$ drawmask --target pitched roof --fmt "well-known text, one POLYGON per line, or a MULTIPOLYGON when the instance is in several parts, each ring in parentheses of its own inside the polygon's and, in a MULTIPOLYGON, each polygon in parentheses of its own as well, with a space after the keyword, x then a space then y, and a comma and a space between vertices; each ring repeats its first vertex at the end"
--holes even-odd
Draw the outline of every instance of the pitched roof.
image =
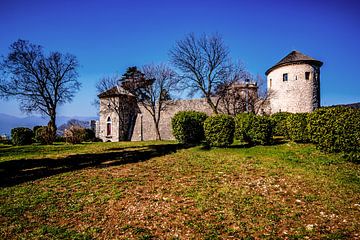
POLYGON ((308 63, 317 66, 321 67, 323 63, 320 61, 306 55, 298 51, 293 51, 290 53, 282 59, 276 64, 267 70, 265 74, 267 75, 273 70, 279 67, 288 65, 296 63, 308 63))
POLYGON ((116 86, 114 87, 113 87, 109 89, 108 90, 103 92, 98 95, 99 98, 111 97, 124 95, 128 95, 133 96, 133 94, 132 94, 121 87, 117 86, 116 86))

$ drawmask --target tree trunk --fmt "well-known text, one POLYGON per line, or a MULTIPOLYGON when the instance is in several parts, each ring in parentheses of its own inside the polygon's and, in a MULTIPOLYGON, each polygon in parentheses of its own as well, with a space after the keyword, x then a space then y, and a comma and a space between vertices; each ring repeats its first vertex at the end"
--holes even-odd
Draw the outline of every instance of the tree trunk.
POLYGON ((156 121, 158 120, 154 117, 156 116, 153 116, 154 126, 155 124, 156 136, 156 140, 160 140, 160 141, 162 140, 161 137, 159 129, 159 121, 156 121))
POLYGON ((162 140, 161 137, 159 129, 159 126, 157 125, 155 126, 156 130, 156 136, 157 134, 156 139, 156 140, 160 140, 161 141, 162 140))
POLYGON ((56 115, 53 113, 51 113, 50 116, 50 120, 48 124, 49 134, 50 136, 48 137, 52 138, 53 141, 55 141, 56 137, 56 130, 57 132, 56 123, 56 115))
POLYGON ((209 105, 213 111, 214 114, 218 114, 218 112, 217 108, 213 102, 210 96, 206 96, 206 100, 209 105))

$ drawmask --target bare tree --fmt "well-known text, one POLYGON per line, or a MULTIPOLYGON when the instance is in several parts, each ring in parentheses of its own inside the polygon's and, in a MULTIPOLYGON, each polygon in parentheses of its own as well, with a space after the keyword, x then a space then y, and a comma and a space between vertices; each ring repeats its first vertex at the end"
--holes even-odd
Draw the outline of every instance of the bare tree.
MULTIPOLYGON (((125 141, 130 140, 133 128, 133 124, 132 123, 135 119, 138 112, 137 104, 135 96, 130 93, 119 86, 119 81, 120 77, 116 75, 111 77, 104 77, 100 79, 96 86, 99 98, 102 99, 104 106, 100 108, 100 113, 105 114, 111 113, 111 112, 116 114, 119 120, 119 140, 125 141)), ((101 99, 98 103, 100 104, 101 99)))
POLYGON ((63 54, 59 52, 52 52, 46 57, 42 46, 33 44, 28 41, 23 40, 19 40, 10 45, 10 53, 3 60, 0 64, 1 77, 0 82, 0 97, 7 99, 14 96, 20 103, 20 109, 26 113, 37 112, 49 116, 50 120, 48 125, 52 130, 54 138, 56 133, 56 122, 57 106, 71 101, 74 95, 79 89, 81 85, 77 80, 78 76, 77 67, 78 69, 78 62, 75 56, 68 54, 63 54))
POLYGON ((172 62, 183 74, 182 78, 185 80, 190 90, 190 94, 193 94, 197 92, 201 92, 214 113, 218 113, 219 98, 213 98, 217 86, 227 81, 229 77, 229 73, 231 69, 231 65, 229 57, 229 52, 227 48, 224 44, 222 38, 218 35, 206 36, 204 33, 200 38, 196 38, 194 34, 189 34, 182 40, 177 41, 175 47, 170 52, 172 62))
POLYGON ((171 95, 170 95, 175 88, 178 80, 176 73, 169 67, 167 65, 163 64, 156 65, 152 64, 153 65, 146 65, 142 67, 142 73, 133 69, 133 71, 127 71, 122 80, 122 87, 130 92, 135 95, 138 102, 141 105, 149 112, 152 117, 155 128, 156 134, 156 139, 161 141, 161 136, 159 128, 160 118, 161 120, 161 114, 171 102, 171 95))
POLYGON ((220 110, 225 113, 229 115, 235 115, 239 113, 247 111, 249 96, 254 94, 254 89, 249 90, 249 83, 252 78, 250 73, 246 70, 243 64, 239 63, 233 66, 229 72, 228 78, 222 83, 217 86, 215 90, 216 95, 219 99, 221 108, 220 110))
POLYGON ((266 110, 268 109, 270 100, 274 96, 274 92, 270 89, 267 89, 266 85, 266 81, 262 76, 258 75, 257 75, 255 80, 257 84, 258 88, 257 94, 252 96, 250 99, 250 104, 252 104, 252 108, 254 113, 257 114, 266 114, 266 110))

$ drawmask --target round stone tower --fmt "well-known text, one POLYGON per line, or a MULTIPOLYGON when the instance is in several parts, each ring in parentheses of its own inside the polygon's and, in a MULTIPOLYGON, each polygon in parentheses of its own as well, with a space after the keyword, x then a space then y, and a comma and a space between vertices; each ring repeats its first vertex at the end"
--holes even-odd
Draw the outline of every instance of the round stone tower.
POLYGON ((320 106, 320 68, 323 63, 310 57, 305 55, 298 51, 293 51, 266 71, 267 79, 267 86, 268 90, 271 95, 270 100, 270 113, 272 114, 278 112, 290 112, 294 113, 301 112, 311 112, 320 106))

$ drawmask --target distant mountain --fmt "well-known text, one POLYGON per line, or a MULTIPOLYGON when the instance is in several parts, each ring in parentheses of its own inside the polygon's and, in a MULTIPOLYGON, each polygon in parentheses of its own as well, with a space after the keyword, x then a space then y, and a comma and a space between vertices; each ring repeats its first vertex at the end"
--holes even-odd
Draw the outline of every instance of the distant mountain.
POLYGON ((357 103, 345 104, 334 105, 337 106, 342 106, 349 107, 357 109, 360 109, 360 102, 357 103))
MULTIPOLYGON (((10 135, 11 129, 17 127, 25 127, 32 128, 37 125, 47 125, 48 121, 49 121, 48 118, 37 116, 30 116, 22 118, 2 113, 0 113, 0 135, 7 134, 5 135, 10 135)), ((58 116, 57 119, 57 126, 59 126, 65 123, 69 120, 71 119, 75 119, 83 121, 98 120, 98 117, 86 117, 70 116, 72 117, 66 116, 58 116)))

